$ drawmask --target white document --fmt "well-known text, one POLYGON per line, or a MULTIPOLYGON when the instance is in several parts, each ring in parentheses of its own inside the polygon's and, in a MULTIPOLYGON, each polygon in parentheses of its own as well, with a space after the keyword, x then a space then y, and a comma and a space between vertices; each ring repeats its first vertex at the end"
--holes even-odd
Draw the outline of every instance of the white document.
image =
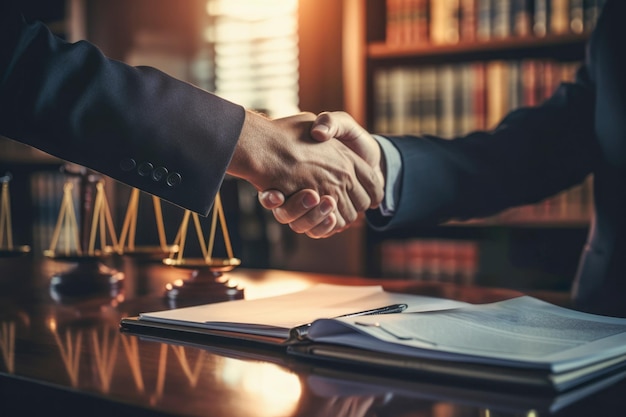
POLYGON ((626 319, 593 315, 564 308, 527 296, 486 304, 472 304, 433 297, 387 292, 379 286, 347 286, 319 284, 303 291, 263 299, 231 301, 141 314, 139 319, 130 318, 126 324, 142 327, 205 334, 228 332, 227 337, 251 340, 254 336, 275 338, 274 344, 286 344, 288 353, 298 356, 393 369, 403 372, 428 372, 463 378, 484 379, 500 383, 518 383, 544 386, 563 390, 619 370, 623 375, 626 364, 626 319), (402 312, 389 314, 358 314, 396 305, 402 305, 402 312))
POLYGON ((489 304, 473 305, 444 311, 357 317, 315 321, 309 330, 308 336, 312 341, 360 348, 412 357, 534 368, 559 373, 616 357, 626 355, 626 319, 593 315, 564 308, 527 296, 489 304))
POLYGON ((405 312, 432 311, 470 305, 462 302, 432 297, 386 292, 379 286, 347 286, 324 284, 318 284, 308 289, 280 296, 251 300, 239 300, 140 314, 140 320, 182 325, 218 330, 231 331, 284 338, 288 338, 290 329, 313 321, 320 318, 332 318, 395 304, 408 304, 405 312))

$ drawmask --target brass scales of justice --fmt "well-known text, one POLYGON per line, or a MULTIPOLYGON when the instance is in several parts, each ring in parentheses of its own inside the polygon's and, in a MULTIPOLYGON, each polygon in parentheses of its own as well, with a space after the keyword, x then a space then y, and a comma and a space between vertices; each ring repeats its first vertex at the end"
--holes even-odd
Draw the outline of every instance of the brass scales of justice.
POLYGON ((103 177, 84 168, 66 164, 62 170, 68 177, 64 184, 59 214, 53 232, 49 249, 44 250, 44 256, 55 261, 68 265, 67 269, 53 274, 50 283, 50 295, 58 302, 69 303, 86 298, 116 299, 122 296, 124 274, 116 269, 105 264, 104 261, 115 255, 118 242, 106 196, 103 177), (80 216, 76 214, 75 199, 77 199, 80 216))
POLYGON ((62 204, 50 247, 44 254, 49 258, 77 263, 77 267, 69 272, 53 276, 51 282, 51 292, 73 296, 107 292, 112 296, 122 289, 123 274, 103 265, 101 261, 112 255, 128 256, 151 260, 159 260, 165 265, 190 270, 189 278, 165 285, 165 298, 170 305, 186 305, 224 301, 243 298, 243 289, 231 284, 223 275, 242 263, 234 256, 219 191, 216 196, 212 212, 209 240, 205 240, 199 215, 186 209, 173 244, 167 244, 161 204, 157 197, 152 196, 152 200, 159 240, 159 246, 140 246, 135 244, 140 190, 132 188, 119 240, 117 238, 106 196, 103 178, 82 172, 79 176, 81 180, 81 212, 85 215, 91 213, 91 222, 82 221, 82 228, 78 226, 73 201, 73 183, 70 179, 65 185, 62 204), (202 253, 201 258, 186 258, 184 255, 190 220, 192 218, 202 253), (224 259, 212 257, 219 221, 227 255, 224 259), (89 197, 95 187, 95 198, 89 197), (90 206, 90 201, 94 201, 90 211, 86 206, 90 206), (61 244, 60 236, 65 236, 61 244))
POLYGON ((30 253, 30 247, 26 245, 14 245, 13 236, 10 193, 9 184, 12 179, 12 174, 7 172, 4 176, 0 177, 1 190, 0 193, 0 258, 21 256, 30 253))

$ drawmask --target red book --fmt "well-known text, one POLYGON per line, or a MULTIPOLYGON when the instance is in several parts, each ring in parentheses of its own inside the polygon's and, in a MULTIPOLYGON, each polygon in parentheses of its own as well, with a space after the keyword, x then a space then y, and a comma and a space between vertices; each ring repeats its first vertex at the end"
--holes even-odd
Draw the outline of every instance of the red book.
POLYGON ((477 12, 477 0, 460 0, 459 20, 460 34, 460 41, 469 42, 476 40, 477 20, 476 16, 477 12))
POLYGON ((538 102, 536 94, 536 87, 537 83, 536 76, 536 61, 531 59, 522 62, 522 71, 521 78, 522 76, 523 106, 535 106, 538 102))
POLYGON ((402 0, 386 0, 386 43, 391 44, 396 44, 400 43, 401 39, 400 20, 401 4, 402 0))
POLYGON ((429 42, 430 21, 429 16, 429 0, 409 0, 412 5, 411 16, 412 16, 410 24, 411 26, 411 39, 413 43, 425 43, 429 42))
POLYGON ((474 95, 475 123, 476 129, 486 129, 486 117, 487 113, 486 102, 486 71, 484 63, 479 62, 474 64, 474 95))

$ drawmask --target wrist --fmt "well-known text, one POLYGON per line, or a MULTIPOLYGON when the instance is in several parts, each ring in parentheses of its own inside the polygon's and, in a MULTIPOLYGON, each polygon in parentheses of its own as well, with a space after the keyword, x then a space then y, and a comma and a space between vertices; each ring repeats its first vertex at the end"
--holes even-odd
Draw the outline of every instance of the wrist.
POLYGON ((246 109, 244 121, 241 132, 230 163, 227 169, 228 174, 241 178, 253 184, 253 180, 259 176, 263 165, 262 156, 257 150, 262 144, 263 138, 267 137, 267 133, 272 121, 259 114, 246 109))

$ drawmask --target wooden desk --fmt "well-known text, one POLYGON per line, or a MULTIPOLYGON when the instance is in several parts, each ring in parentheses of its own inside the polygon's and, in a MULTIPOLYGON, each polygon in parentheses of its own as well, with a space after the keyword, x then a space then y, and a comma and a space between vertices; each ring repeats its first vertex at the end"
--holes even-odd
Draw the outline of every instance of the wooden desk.
MULTIPOLYGON (((48 262, 42 264, 26 258, 0 261, 0 416, 49 415, 128 416, 158 415, 251 417, 298 416, 343 417, 388 416, 514 416, 549 415, 544 411, 556 399, 533 393, 502 391, 427 378, 410 380, 351 369, 328 368, 290 358, 280 352, 218 342, 204 347, 156 341, 119 332, 118 325, 121 317, 149 310, 167 308, 160 295, 164 284, 182 276, 182 271, 150 264, 142 266, 130 261, 120 261, 117 266, 127 274, 124 297, 107 302, 85 301, 68 306, 55 302, 49 294, 48 278, 57 265, 48 262)), ((360 284, 382 283, 386 289, 455 298, 474 302, 493 301, 518 295, 515 291, 397 281, 377 281, 355 277, 345 277, 278 271, 257 271, 238 269, 230 275, 247 289, 246 296, 252 298, 298 290, 317 282, 360 284)), ((626 382, 618 383, 556 413, 565 416, 622 415, 626 404, 626 382)), ((549 301, 565 301, 560 294, 538 294, 549 301)))

